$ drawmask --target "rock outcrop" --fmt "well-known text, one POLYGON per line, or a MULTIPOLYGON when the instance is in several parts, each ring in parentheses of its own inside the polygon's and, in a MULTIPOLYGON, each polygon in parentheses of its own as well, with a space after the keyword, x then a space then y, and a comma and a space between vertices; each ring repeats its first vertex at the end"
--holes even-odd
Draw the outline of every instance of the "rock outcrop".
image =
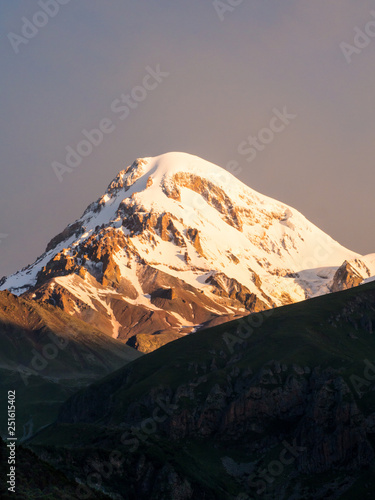
POLYGON ((354 286, 358 286, 363 281, 363 277, 353 268, 349 262, 345 261, 339 268, 336 272, 334 276, 333 282, 331 288, 332 291, 335 292, 343 290, 350 288, 354 286))
POLYGON ((156 158, 138 159, 115 177, 102 197, 88 206, 81 218, 69 226, 49 243, 45 253, 31 265, 0 282, 0 289, 8 289, 18 295, 55 304, 75 316, 103 329, 110 336, 124 339, 133 345, 144 346, 149 350, 168 341, 191 333, 208 325, 265 309, 300 301, 313 296, 358 285, 372 270, 358 260, 359 256, 342 247, 309 222, 294 209, 256 193, 221 168, 193 156, 180 153, 170 153, 156 158), (172 288, 174 296, 170 298, 155 296, 160 288, 172 288), (151 336, 146 343, 145 335, 151 336))

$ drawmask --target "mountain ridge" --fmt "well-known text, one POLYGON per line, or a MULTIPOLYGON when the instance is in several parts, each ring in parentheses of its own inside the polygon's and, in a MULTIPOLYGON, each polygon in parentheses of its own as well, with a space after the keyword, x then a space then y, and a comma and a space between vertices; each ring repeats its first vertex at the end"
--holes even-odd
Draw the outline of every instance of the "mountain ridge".
POLYGON ((148 352, 170 341, 199 329, 243 315, 356 285, 375 274, 375 256, 364 257, 344 248, 291 207, 254 191, 225 170, 200 158, 183 153, 168 153, 154 158, 138 159, 117 175, 109 185, 104 195, 88 206, 83 215, 50 241, 44 254, 34 263, 0 282, 0 289, 8 289, 16 294, 54 304, 85 321, 94 322, 108 335, 125 340, 143 352, 148 352), (349 267, 337 273, 343 262, 349 262, 349 267), (351 265, 357 260, 360 265, 351 265))
POLYGON ((108 450, 115 450, 122 461, 119 470, 113 468, 110 475, 101 474, 100 481, 106 491, 129 498, 186 499, 204 498, 241 500, 252 498, 278 499, 303 498, 315 499, 372 498, 375 464, 375 408, 374 404, 375 348, 373 334, 375 326, 375 282, 362 286, 259 313, 185 337, 137 360, 77 393, 62 405, 57 422, 32 438, 29 444, 37 453, 44 454, 56 466, 84 481, 90 475, 92 456, 101 464, 108 464, 108 450), (238 338, 232 349, 227 341, 227 334, 238 338))
MULTIPOLYGON (((52 421, 61 402, 80 388, 140 357, 140 353, 119 340, 110 338, 93 326, 69 315, 55 306, 16 296, 7 291, 0 291, 0 405, 6 409, 7 403, 6 397, 9 389, 15 390, 17 395, 17 426, 19 439, 28 434, 31 428, 35 430, 52 421)), ((0 417, 0 432, 6 435, 7 423, 5 411, 0 417)))

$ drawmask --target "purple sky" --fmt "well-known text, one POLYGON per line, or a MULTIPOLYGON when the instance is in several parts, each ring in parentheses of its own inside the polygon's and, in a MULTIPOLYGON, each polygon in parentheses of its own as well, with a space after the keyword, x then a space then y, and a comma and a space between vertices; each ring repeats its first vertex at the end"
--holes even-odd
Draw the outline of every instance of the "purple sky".
POLYGON ((0 207, 0 276, 11 273, 35 260, 44 250, 48 241, 82 214, 87 205, 101 195, 113 177, 137 157, 153 156, 169 151, 190 152, 225 167, 229 161, 237 161, 242 169, 239 178, 254 189, 291 205, 345 246, 360 253, 375 253, 375 235, 372 230, 375 144, 375 3, 367 0, 262 0, 224 1, 229 6, 220 16, 214 1, 180 1, 66 0, 54 17, 35 15, 41 8, 37 1, 13 0, 0 2, 1 107, 2 111, 0 207), (108 117, 114 128, 73 171, 65 173, 60 183, 51 165, 55 161, 65 164, 66 146, 74 148, 84 137, 82 130, 91 130, 108 117), (269 127, 275 109, 285 108, 296 117, 263 146, 251 162, 247 161, 254 153, 240 154, 249 136, 271 138, 262 129, 269 127), (33 37, 20 42, 24 17, 42 24, 33 37), (139 102, 132 101, 120 120, 119 100, 132 92, 139 102), (144 77, 159 66, 162 73, 169 73, 159 82, 144 77), (367 27, 371 37, 354 39, 357 27, 363 30, 367 27), (355 47, 353 53, 345 56, 341 46, 343 41, 355 47), (150 90, 138 88, 145 84, 150 90))

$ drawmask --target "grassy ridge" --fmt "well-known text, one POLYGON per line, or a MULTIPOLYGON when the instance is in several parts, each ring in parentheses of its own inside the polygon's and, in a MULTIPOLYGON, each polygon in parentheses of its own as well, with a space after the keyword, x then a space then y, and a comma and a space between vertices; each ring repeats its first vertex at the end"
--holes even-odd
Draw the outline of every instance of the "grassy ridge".
MULTIPOLYGON (((126 457, 126 466, 122 473, 114 472, 107 484, 130 499, 147 497, 137 496, 137 480, 129 477, 144 460, 158 471, 168 462, 180 476, 187 478, 200 497, 209 499, 234 498, 243 491, 238 482, 223 468, 222 457, 229 457, 237 463, 254 464, 262 468, 279 456, 282 437, 277 445, 262 453, 251 451, 249 442, 267 438, 267 434, 285 436, 293 430, 293 422, 287 424, 275 421, 263 434, 248 432, 245 442, 232 442, 219 434, 199 439, 189 436, 179 441, 166 438, 161 428, 151 435, 132 454, 120 441, 125 416, 132 403, 137 403, 144 412, 137 422, 150 416, 150 409, 145 403, 156 388, 165 387, 173 395, 182 386, 194 386, 194 399, 186 397, 179 400, 178 412, 191 412, 205 401, 215 385, 224 387, 228 380, 248 370, 255 374, 274 359, 287 367, 286 376, 293 375, 293 366, 306 367, 311 371, 316 367, 335 369, 349 386, 358 406, 365 417, 375 412, 373 384, 365 385, 363 398, 355 389, 352 376, 364 377, 365 360, 375 361, 375 282, 357 288, 279 308, 267 313, 252 314, 245 322, 252 325, 245 340, 238 338, 239 329, 245 331, 243 322, 238 320, 187 336, 139 359, 75 394, 62 408, 59 421, 34 437, 30 443, 39 451, 48 446, 52 457, 59 457, 66 473, 77 473, 87 465, 87 458, 99 454, 105 462, 112 450, 120 450, 126 457), (200 376, 202 380, 197 387, 195 383, 200 376), (226 339, 236 343, 228 346, 226 339)), ((298 476, 298 481, 290 483, 290 478, 294 465, 289 465, 274 483, 275 488, 287 486, 286 498, 322 498, 345 481, 346 474, 336 470, 310 477, 298 476)), ((368 498, 369 486, 374 483, 367 471, 356 471, 356 480, 342 498, 368 498)), ((264 498, 274 498, 270 492, 264 498)))
MULTIPOLYGON (((23 426, 31 421, 35 430, 55 420, 61 403, 78 390, 142 355, 122 342, 109 337, 93 327, 53 306, 23 299, 5 291, 0 293, 0 406, 6 408, 7 390, 16 390, 16 401, 19 438, 23 436, 23 426)), ((6 412, 0 412, 0 434, 6 434, 6 412)))

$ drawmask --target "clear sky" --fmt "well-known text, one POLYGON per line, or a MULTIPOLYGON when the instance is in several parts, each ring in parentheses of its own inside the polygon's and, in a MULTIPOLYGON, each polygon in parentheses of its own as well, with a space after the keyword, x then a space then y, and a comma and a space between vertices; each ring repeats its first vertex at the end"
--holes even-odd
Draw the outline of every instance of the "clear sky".
POLYGON ((372 38, 356 40, 355 52, 346 58, 340 45, 343 41, 354 46, 355 28, 364 29, 375 17, 375 2, 364 0, 227 0, 221 2, 194 0, 62 0, 58 11, 40 15, 41 7, 35 0, 0 0, 1 175, 0 190, 0 276, 11 273, 35 260, 45 249, 47 242, 69 223, 80 217, 86 206, 102 194, 114 176, 137 157, 154 156, 169 151, 182 151, 194 154, 225 167, 230 161, 237 161, 242 168, 239 178, 254 189, 291 205, 345 246, 360 253, 375 253, 375 234, 373 230, 375 159, 375 22, 368 27, 372 38), (112 121, 113 129, 72 172, 65 172, 60 183, 51 165, 55 161, 65 163, 66 147, 75 148, 84 137, 81 131, 95 128, 106 118, 112 121), (285 105, 288 113, 297 116, 272 137, 261 129, 269 127, 276 108, 282 111, 285 105), (252 153, 242 154, 249 136, 257 138, 259 133, 267 142, 249 163, 252 153), (164 77, 145 80, 149 90, 140 89, 149 70, 157 71, 158 64, 164 77), (120 105, 121 96, 133 93, 139 101, 120 105), (40 28, 24 27, 24 18, 36 21, 40 28))

